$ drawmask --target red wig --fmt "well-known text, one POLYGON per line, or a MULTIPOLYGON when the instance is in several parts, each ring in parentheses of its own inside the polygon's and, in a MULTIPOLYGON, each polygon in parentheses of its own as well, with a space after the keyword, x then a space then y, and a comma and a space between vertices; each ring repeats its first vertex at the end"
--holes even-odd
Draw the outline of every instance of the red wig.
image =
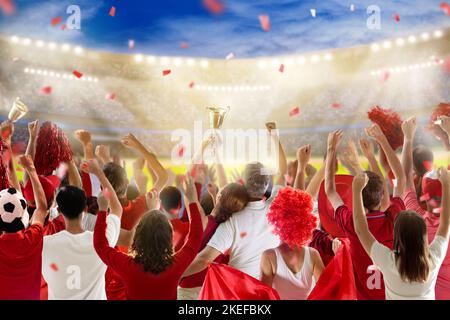
POLYGON ((432 131, 438 130, 438 131, 442 130, 440 126, 434 123, 440 116, 450 116, 450 104, 444 103, 440 103, 434 110, 430 118, 428 126, 428 129, 432 131))
POLYGON ((46 176, 51 174, 58 167, 61 162, 69 162, 72 158, 72 151, 68 140, 64 132, 53 123, 48 121, 43 123, 39 131, 36 143, 36 152, 34 162, 38 175, 42 175, 46 176))
POLYGON ((276 197, 271 205, 267 214, 268 221, 274 228, 274 234, 278 235, 281 241, 287 244, 291 247, 305 245, 312 237, 313 232, 317 224, 317 218, 312 214, 313 204, 312 197, 307 193, 303 191, 294 189, 291 187, 284 187, 286 188, 280 189, 276 197))
POLYGON ((7 168, 8 164, 5 158, 6 158, 4 153, 9 151, 5 149, 3 139, 0 139, 0 190, 2 190, 6 189, 10 187, 9 181, 7 173, 7 168))
POLYGON ((378 106, 375 106, 368 111, 368 118, 373 122, 379 125, 382 131, 383 132, 392 148, 395 150, 403 145, 403 140, 402 121, 400 117, 397 113, 392 110, 382 108, 378 106))

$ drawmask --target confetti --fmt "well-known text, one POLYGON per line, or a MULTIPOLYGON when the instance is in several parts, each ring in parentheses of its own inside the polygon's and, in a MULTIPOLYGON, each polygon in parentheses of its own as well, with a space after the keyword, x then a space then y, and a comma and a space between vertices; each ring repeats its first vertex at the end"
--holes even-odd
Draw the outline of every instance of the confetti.
POLYGON ((224 4, 221 1, 217 0, 203 0, 203 5, 207 11, 208 10, 211 14, 217 15, 221 14, 224 12, 225 8, 224 4))
POLYGON ((116 96, 117 95, 113 92, 106 94, 105 99, 108 100, 115 100, 116 96))
POLYGON ((187 49, 189 46, 187 42, 182 42, 181 41, 180 46, 182 49, 187 49))
POLYGON ((47 94, 47 95, 52 93, 52 88, 51 86, 47 86, 42 88, 41 89, 41 93, 43 94, 47 94))
POLYGON ((5 15, 10 15, 14 14, 16 9, 13 1, 11 0, 0 0, 0 8, 5 15))
POLYGON ((399 14, 395 14, 394 17, 395 21, 399 22, 400 20, 400 15, 399 14))
POLYGON ((190 82, 189 84, 189 88, 193 88, 195 84, 194 82, 190 82))
POLYGON ((54 271, 58 271, 58 267, 55 263, 51 263, 50 266, 50 268, 54 271))
POLYGON ((61 30, 64 31, 66 27, 66 24, 62 24, 61 26, 61 30))
POLYGON ((311 16, 315 18, 316 16, 316 9, 310 9, 311 15, 311 16))
POLYGON ((114 17, 116 12, 116 9, 113 5, 110 9, 109 14, 111 17, 114 17))
POLYGON ((163 70, 162 73, 163 76, 166 76, 170 74, 171 72, 171 70, 169 69, 165 70, 163 70))
POLYGON ((423 166, 427 171, 428 172, 432 170, 433 168, 433 162, 428 160, 424 160, 426 161, 423 161, 423 166))
POLYGON ((443 1, 440 5, 440 8, 444 11, 446 15, 450 16, 450 5, 444 2, 443 1))
POLYGON ((425 193, 427 194, 422 195, 419 200, 421 201, 421 202, 430 200, 430 196, 429 193, 425 193))
POLYGON ((352 12, 355 11, 355 6, 356 5, 352 4, 350 5, 350 9, 352 12))
POLYGON ((84 75, 82 73, 76 70, 74 70, 73 73, 74 76, 78 78, 80 78, 84 75))
POLYGON ((271 26, 270 24, 270 20, 268 15, 259 15, 259 18, 258 16, 262 29, 266 32, 268 32, 269 31, 271 26))
POLYGON ((230 52, 232 53, 230 53, 226 56, 226 60, 230 60, 234 58, 234 56, 235 58, 234 53, 230 52))
POLYGON ((54 18, 51 20, 51 25, 54 26, 58 25, 62 20, 62 18, 63 17, 59 16, 54 18))
POLYGON ((380 79, 381 83, 382 83, 386 82, 389 78, 390 76, 390 72, 388 71, 384 71, 382 74, 380 79))
POLYGON ((184 155, 185 151, 185 147, 184 145, 180 145, 178 149, 178 155, 181 159, 184 155))
POLYGON ((243 238, 247 236, 247 232, 244 231, 240 233, 240 238, 243 238))
POLYGON ((341 104, 337 102, 335 102, 331 104, 331 107, 335 109, 340 109, 341 108, 341 104))
POLYGON ((279 68, 279 72, 282 73, 284 72, 284 64, 281 64, 279 68))
POLYGON ((128 45, 129 49, 134 49, 135 45, 135 41, 133 39, 129 39, 128 41, 128 45))
POLYGON ((289 112, 289 116, 292 117, 300 114, 300 111, 299 107, 295 107, 289 112))

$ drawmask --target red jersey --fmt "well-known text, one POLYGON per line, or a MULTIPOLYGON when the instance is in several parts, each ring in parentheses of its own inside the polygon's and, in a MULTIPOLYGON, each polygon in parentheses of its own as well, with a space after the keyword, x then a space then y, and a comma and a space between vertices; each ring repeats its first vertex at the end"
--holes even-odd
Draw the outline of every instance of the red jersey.
MULTIPOLYGON (((354 228, 352 212, 344 204, 336 209, 335 214, 335 218, 339 225, 344 231, 350 242, 350 252, 352 259, 356 285, 358 300, 385 300, 385 290, 381 272, 375 267, 372 261, 365 251, 359 240, 354 228)), ((393 246, 393 223, 398 213, 405 210, 405 206, 401 198, 395 197, 391 199, 391 205, 385 212, 375 211, 366 214, 369 229, 377 241, 391 249, 393 246)))
POLYGON ((126 230, 130 230, 137 225, 141 217, 146 213, 148 209, 145 195, 142 195, 131 201, 129 201, 127 205, 123 207, 123 212, 121 220, 121 228, 126 230))
POLYGON ((5 233, 0 236, 0 300, 40 300, 41 275, 42 261, 43 237, 43 227, 39 224, 34 224, 24 230, 14 233, 5 233))

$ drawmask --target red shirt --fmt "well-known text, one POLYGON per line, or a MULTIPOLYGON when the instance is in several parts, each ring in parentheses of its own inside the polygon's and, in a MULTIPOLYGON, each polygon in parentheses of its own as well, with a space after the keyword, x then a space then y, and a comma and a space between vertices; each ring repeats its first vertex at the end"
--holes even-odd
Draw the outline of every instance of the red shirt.
POLYGON ((34 224, 24 230, 14 233, 5 233, 0 236, 0 300, 40 300, 40 295, 42 259, 43 237, 43 227, 39 224, 34 224))
MULTIPOLYGON (((202 287, 205 279, 208 268, 207 268, 197 273, 181 279, 179 286, 183 288, 189 288, 202 287)), ((218 226, 218 224, 213 216, 209 215, 208 218, 208 223, 203 233, 203 237, 199 252, 205 248, 207 244, 214 234, 218 226)), ((228 264, 229 256, 221 254, 213 261, 216 263, 228 264)))
POLYGON ((327 266, 329 262, 333 259, 334 255, 334 253, 332 249, 332 242, 333 240, 331 236, 327 233, 321 230, 316 229, 313 231, 313 235, 311 240, 308 246, 317 250, 319 250, 318 251, 325 266, 327 266))
POLYGON ((190 223, 181 221, 179 218, 174 218, 176 219, 171 219, 170 222, 172 224, 173 232, 173 242, 174 252, 176 252, 180 250, 183 246, 185 242, 187 234, 189 233, 189 224, 190 223))
POLYGON ((108 240, 105 235, 106 227, 106 213, 101 211, 98 215, 94 233, 94 246, 97 253, 104 263, 114 271, 122 278, 125 288, 126 297, 130 300, 173 300, 177 299, 177 286, 183 273, 193 260, 197 254, 201 243, 203 229, 199 211, 197 204, 190 204, 191 217, 189 234, 186 243, 181 250, 174 254, 172 265, 162 272, 158 274, 146 272, 141 264, 135 262, 134 258, 109 246, 108 240))
POLYGON ((128 202, 127 206, 123 206, 123 212, 121 220, 121 228, 127 230, 131 230, 134 226, 138 224, 139 220, 148 209, 145 195, 142 195, 137 197, 137 198, 133 200, 128 202))
MULTIPOLYGON (((423 209, 417 200, 416 192, 412 188, 404 194, 403 198, 405 205, 408 210, 412 210, 416 212, 421 215, 424 219, 427 227, 428 237, 428 242, 431 243, 434 239, 436 233, 439 226, 440 220, 440 215, 438 214, 431 213, 423 209)), ((435 294, 436 300, 450 300, 450 249, 448 248, 446 256, 441 266, 437 279, 435 289, 435 294)))
MULTIPOLYGON (((369 267, 374 265, 372 261, 363 248, 355 231, 353 221, 352 213, 347 206, 343 205, 336 209, 335 218, 338 223, 345 233, 350 242, 350 252, 352 259, 356 285, 358 300, 385 300, 385 293, 384 282, 380 271, 372 270, 369 267), (379 276, 379 280, 374 278, 379 276), (369 284, 373 285, 369 288, 369 284)), ((401 198, 395 197, 391 199, 391 205, 385 212, 375 211, 366 214, 369 229, 377 241, 391 249, 393 246, 393 223, 398 213, 405 210, 405 206, 401 198)))

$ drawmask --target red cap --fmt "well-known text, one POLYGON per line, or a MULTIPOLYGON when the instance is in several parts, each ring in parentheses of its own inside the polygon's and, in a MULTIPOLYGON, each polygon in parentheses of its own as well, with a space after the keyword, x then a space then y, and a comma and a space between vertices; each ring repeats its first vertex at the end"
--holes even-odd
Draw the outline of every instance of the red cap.
MULTIPOLYGON (((334 219, 334 210, 326 195, 324 186, 324 182, 322 182, 319 192, 318 197, 318 209, 320 220, 321 226, 330 234, 335 237, 346 237, 345 233, 334 219)), ((352 208, 352 186, 353 176, 349 175, 336 175, 335 178, 336 190, 346 206, 351 210, 352 208)))
MULTIPOLYGON (((39 176, 39 179, 42 185, 46 198, 47 203, 49 203, 52 198, 53 198, 55 190, 58 188, 61 182, 57 176, 55 175, 52 175, 48 176, 39 176)), ((28 180, 26 184, 22 189, 24 198, 29 202, 30 201, 34 201, 34 195, 32 185, 30 180, 28 180)))
POLYGON ((436 170, 433 170, 424 175, 424 176, 422 180, 422 194, 424 195, 428 194, 428 195, 430 199, 438 197, 442 197, 442 187, 441 183, 438 178, 436 170))

